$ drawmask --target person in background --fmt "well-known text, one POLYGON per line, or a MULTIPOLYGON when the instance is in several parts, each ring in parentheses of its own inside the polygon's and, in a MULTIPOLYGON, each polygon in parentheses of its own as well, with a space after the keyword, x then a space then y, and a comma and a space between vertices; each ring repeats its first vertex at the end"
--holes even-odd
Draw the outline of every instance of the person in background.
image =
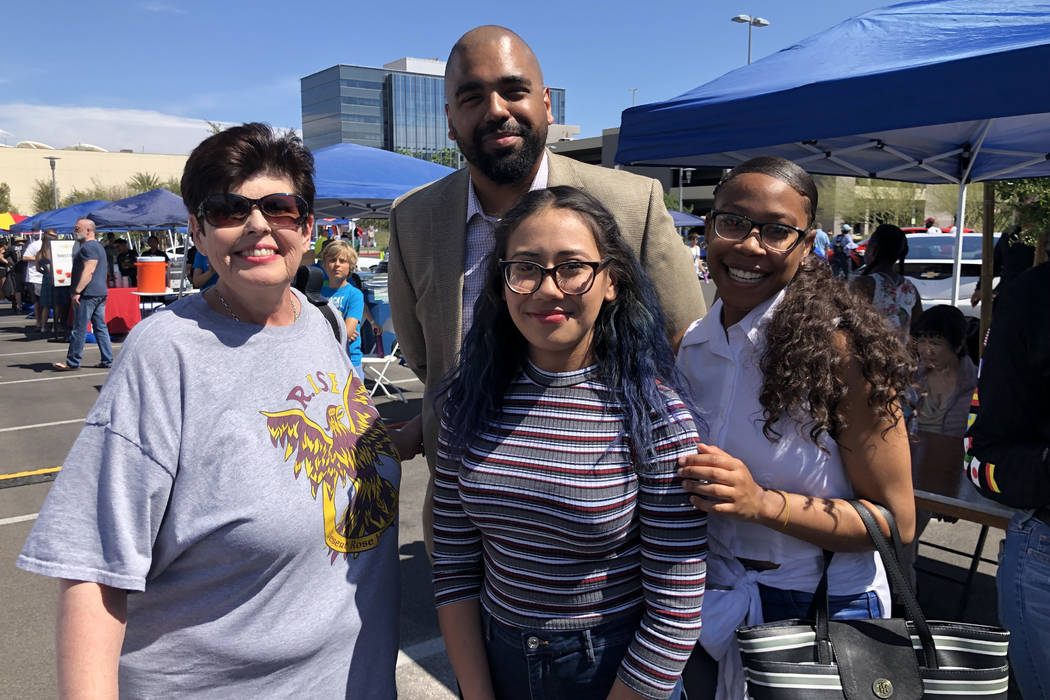
POLYGON ((57 618, 58 694, 62 697, 142 697, 281 698, 394 700, 398 645, 398 495, 400 472, 396 448, 326 317, 290 284, 308 247, 313 221, 313 158, 295 135, 279 135, 264 124, 245 124, 211 135, 187 159, 181 187, 196 245, 207 255, 220 281, 205 292, 185 297, 136 324, 65 462, 16 564, 26 570, 60 579, 57 618), (158 373, 157 358, 170 359, 158 373))
POLYGON ((909 250, 906 236, 900 227, 890 224, 882 224, 877 227, 867 243, 864 256, 865 265, 850 281, 850 286, 871 303, 884 318, 888 326, 898 333, 903 341, 907 341, 911 327, 922 312, 922 302, 919 292, 911 280, 904 275, 904 263, 909 250), (895 263, 898 269, 893 270, 895 263))
POLYGON ((360 332, 360 324, 364 316, 365 305, 363 292, 349 281, 349 277, 356 270, 358 255, 347 241, 337 240, 325 245, 321 252, 321 264, 328 278, 320 291, 344 320, 347 334, 347 351, 356 373, 363 381, 362 354, 360 332))
POLYGON ((48 229, 43 232, 41 239, 42 245, 36 256, 35 266, 41 277, 40 294, 38 302, 38 311, 36 315, 38 320, 37 332, 45 335, 47 323, 55 306, 53 267, 53 259, 51 243, 58 238, 57 232, 52 229, 48 229))
POLYGON ((831 242, 829 236, 822 228, 822 224, 818 222, 815 225, 815 235, 812 250, 814 254, 823 259, 827 260, 831 252, 831 242))
MULTIPOLYGON (((963 438, 967 428, 967 418, 977 381, 977 369, 967 353, 967 319, 958 308, 947 305, 936 305, 920 314, 911 326, 919 361, 919 367, 916 382, 920 397, 909 425, 914 438, 911 448, 915 484, 929 484, 935 490, 949 491, 953 496, 961 475, 958 468, 964 457, 963 438)), ((911 571, 914 584, 914 564, 918 541, 931 517, 930 511, 918 510, 916 514, 916 530, 912 544, 906 550, 902 566, 911 571)))
MULTIPOLYGON (((999 281, 993 290, 993 300, 1011 283, 1019 276, 1032 267, 1035 257, 1035 247, 1024 242, 1021 237, 1022 226, 1014 225, 1011 230, 1000 236, 994 248, 992 277, 998 277, 999 281)), ((970 299, 971 306, 976 306, 980 303, 981 293, 981 279, 979 278, 970 299)))
POLYGON ((43 334, 47 319, 43 316, 44 310, 39 303, 43 278, 42 274, 36 265, 36 260, 39 255, 43 242, 42 236, 32 240, 27 244, 22 253, 22 260, 25 266, 24 281, 24 287, 26 298, 34 307, 34 317, 35 325, 26 329, 27 335, 34 331, 38 334, 43 334))
POLYGON ((687 237, 687 241, 695 270, 698 278, 706 280, 706 276, 703 272, 702 263, 702 249, 699 243, 700 235, 698 232, 691 230, 687 237))
POLYGON ((6 300, 11 294, 12 289, 10 272, 12 263, 7 256, 10 245, 6 239, 0 239, 0 301, 6 300))
MULTIPOLYGON (((708 697, 717 679, 730 698, 744 697, 743 673, 733 640, 736 626, 806 616, 825 565, 824 550, 835 552, 829 569, 829 610, 836 620, 890 616, 889 585, 862 520, 846 499, 860 499, 885 506, 894 515, 905 543, 912 539, 915 513, 907 432, 899 405, 915 369, 898 337, 888 332, 873 308, 824 271, 823 264, 810 254, 813 238, 810 227, 819 198, 812 178, 793 161, 761 156, 740 164, 722 178, 714 193, 714 207, 707 220, 708 262, 720 296, 710 313, 687 331, 678 354, 678 368, 687 379, 699 414, 710 425, 710 440, 694 455, 682 457, 680 474, 696 508, 708 513, 708 588, 702 637, 685 675, 689 699, 708 697)), ((880 529, 890 532, 880 513, 880 529)))
POLYGON ((21 237, 15 237, 5 253, 6 258, 10 263, 9 276, 12 282, 12 304, 14 312, 18 314, 23 312, 23 292, 26 269, 27 265, 22 256, 26 241, 21 237))
POLYGON ((320 261, 322 252, 323 249, 334 240, 334 235, 332 227, 324 227, 323 235, 319 235, 314 245, 314 251, 315 261, 320 261))
POLYGON ((115 244, 117 268, 122 278, 126 278, 128 287, 137 287, 137 269, 136 265, 137 257, 136 253, 130 248, 128 242, 122 238, 117 240, 115 244))
POLYGON ((679 382, 654 290, 618 229, 614 217, 593 197, 571 186, 530 191, 499 221, 492 252, 484 261, 484 282, 460 358, 442 385, 444 413, 437 446, 433 577, 442 633, 464 700, 624 699, 681 697, 680 671, 699 632, 704 572, 704 515, 692 509, 675 473, 679 456, 695 453, 700 440, 693 416, 675 389, 679 382))
POLYGON ((940 234, 943 231, 938 227, 936 226, 934 217, 926 217, 924 224, 926 228, 926 233, 940 234))
POLYGON ((191 283, 195 289, 205 290, 213 286, 218 282, 219 278, 215 271, 209 263, 208 257, 203 250, 198 249, 193 257, 191 272, 191 283))
POLYGON ((969 431, 971 460, 967 474, 983 495, 1017 510, 1008 528, 997 571, 999 622, 1010 632, 1009 661, 1021 697, 1030 700, 1050 699, 1050 499, 1050 263, 1044 263, 1020 275, 1000 294, 981 364, 978 386, 979 405, 969 431))
POLYGON ((144 257, 162 257, 166 262, 170 262, 170 259, 166 252, 160 247, 160 243, 157 236, 151 234, 147 240, 147 247, 142 251, 141 256, 144 257))
POLYGON ((58 371, 70 371, 80 369, 88 325, 90 322, 100 354, 99 368, 110 368, 114 359, 110 337, 105 318, 105 305, 108 295, 105 250, 95 238, 95 222, 86 218, 81 218, 75 223, 73 234, 82 244, 73 260, 71 284, 71 301, 74 311, 74 322, 71 332, 66 361, 53 363, 52 368, 58 371))
POLYGON ((852 253, 858 246, 853 239, 852 228, 849 224, 843 223, 840 232, 832 241, 830 262, 832 274, 839 279, 848 281, 854 269, 852 253))

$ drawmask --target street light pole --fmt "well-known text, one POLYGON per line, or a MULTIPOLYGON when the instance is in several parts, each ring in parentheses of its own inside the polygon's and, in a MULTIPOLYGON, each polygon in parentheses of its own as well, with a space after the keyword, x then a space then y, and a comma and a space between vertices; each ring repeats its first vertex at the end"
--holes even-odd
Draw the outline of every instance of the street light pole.
POLYGON ((694 171, 694 168, 679 167, 679 210, 684 212, 683 185, 685 173, 694 171))
POLYGON ((50 165, 52 177, 53 209, 58 209, 58 200, 55 174, 56 162, 54 162, 61 158, 54 156, 48 156, 44 158, 50 161, 50 165))
POLYGON ((731 18, 731 21, 738 23, 743 23, 748 25, 747 58, 747 64, 751 63, 752 27, 765 27, 770 25, 770 22, 766 19, 745 14, 741 14, 731 18))

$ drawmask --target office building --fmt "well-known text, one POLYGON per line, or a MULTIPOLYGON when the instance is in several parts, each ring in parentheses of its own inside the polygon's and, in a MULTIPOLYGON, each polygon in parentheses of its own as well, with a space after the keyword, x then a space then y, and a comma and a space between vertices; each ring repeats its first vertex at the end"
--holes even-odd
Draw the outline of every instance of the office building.
MULTIPOLYGON (((377 68, 351 65, 336 65, 301 79, 302 128, 305 145, 312 150, 342 142, 349 142, 422 156, 457 148, 449 138, 444 108, 444 62, 434 59, 422 59, 406 57, 377 68)), ((554 124, 565 125, 565 90, 560 88, 550 88, 554 124)))

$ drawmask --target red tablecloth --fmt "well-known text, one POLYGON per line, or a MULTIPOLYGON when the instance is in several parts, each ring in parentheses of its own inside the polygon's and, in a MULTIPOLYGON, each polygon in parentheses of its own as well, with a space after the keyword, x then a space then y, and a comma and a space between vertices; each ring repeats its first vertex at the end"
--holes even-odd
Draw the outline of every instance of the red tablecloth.
POLYGON ((141 319, 139 301, 139 297, 134 295, 136 288, 109 288, 106 304, 106 319, 107 327, 110 333, 120 335, 127 334, 141 319))

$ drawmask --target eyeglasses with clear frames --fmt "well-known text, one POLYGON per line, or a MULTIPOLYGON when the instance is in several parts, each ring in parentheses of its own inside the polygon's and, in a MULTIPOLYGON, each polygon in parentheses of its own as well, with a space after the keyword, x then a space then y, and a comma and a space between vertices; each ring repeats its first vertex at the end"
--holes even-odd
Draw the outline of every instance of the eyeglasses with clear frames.
POLYGON ((551 276, 557 288, 564 294, 576 296, 586 294, 592 287, 598 271, 612 261, 610 257, 598 262, 571 260, 546 268, 532 261, 508 260, 500 260, 499 265, 503 273, 505 284, 510 291, 520 295, 529 295, 535 293, 542 284, 544 277, 551 276))

